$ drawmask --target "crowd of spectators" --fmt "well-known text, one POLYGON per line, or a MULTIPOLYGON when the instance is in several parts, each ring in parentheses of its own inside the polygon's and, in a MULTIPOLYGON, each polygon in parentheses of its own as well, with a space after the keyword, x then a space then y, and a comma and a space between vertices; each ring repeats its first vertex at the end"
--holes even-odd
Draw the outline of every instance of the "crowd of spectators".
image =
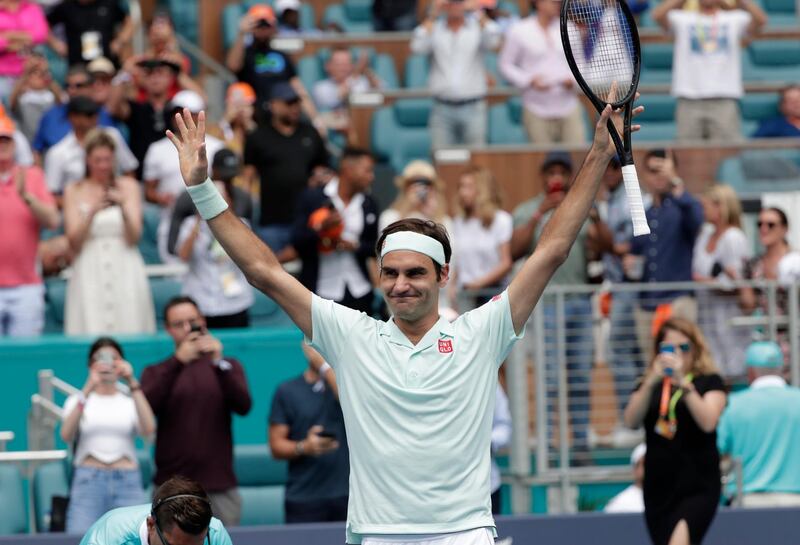
MULTIPOLYGON (((118 471, 127 484, 111 498, 97 494, 95 504, 71 503, 67 529, 82 530, 105 508, 140 501, 143 491, 127 476, 138 467, 131 445, 136 434, 156 436, 157 485, 179 472, 196 480, 209 492, 216 516, 226 524, 237 524, 241 508, 232 463, 231 413, 246 414, 252 404, 242 364, 228 355, 209 329, 247 326, 255 292, 196 212, 185 190, 175 149, 165 136, 176 112, 208 110, 207 96, 179 47, 170 15, 158 11, 148 23, 145 52, 134 56, 131 45, 135 24, 119 0, 65 0, 47 11, 25 0, 0 5, 0 96, 8 108, 0 113, 0 232, 16 234, 0 237, 0 336, 36 335, 43 330, 45 308, 39 249, 42 229, 60 235, 66 246, 57 271, 70 264, 65 307, 65 334, 103 335, 155 333, 158 323, 139 242, 144 235, 143 207, 159 207, 157 246, 161 263, 186 264, 182 297, 166 306, 163 326, 176 343, 173 356, 146 369, 139 386, 116 341, 103 338, 92 347, 87 385, 65 405, 64 440, 75 445, 77 471, 72 483, 73 495, 93 494, 91 487, 118 471), (46 56, 36 49, 45 44, 69 62, 63 85, 54 79, 46 56), (112 443, 91 433, 110 413, 117 416, 112 443), (118 393, 116 379, 128 383, 130 399, 118 393)), ((300 260, 298 279, 319 295, 373 315, 386 312, 374 291, 379 273, 373 250, 382 229, 399 219, 418 218, 444 224, 454 242, 450 286, 443 293, 443 316, 470 310, 504 288, 515 261, 530 255, 573 180, 573 156, 554 147, 585 144, 586 126, 579 91, 564 58, 558 26, 559 2, 532 0, 532 15, 517 20, 492 1, 435 0, 419 21, 416 1, 377 0, 372 4, 376 30, 410 30, 409 51, 429 57, 428 91, 433 100, 429 121, 432 150, 486 144, 489 77, 485 54, 497 51, 499 72, 522 96, 522 123, 531 142, 550 146, 535 180, 544 191, 510 209, 491 170, 475 164, 463 169, 450 196, 433 163, 410 161, 395 179, 397 198, 383 211, 371 193, 377 159, 366 149, 348 146, 336 153, 333 138, 353 139, 349 107, 351 95, 382 89, 386 84, 370 67, 369 52, 335 46, 324 63, 326 77, 307 90, 290 56, 272 46, 274 37, 314 33, 299 26, 300 1, 277 0, 273 7, 258 3, 247 10, 225 60, 239 81, 227 87, 223 116, 211 123, 206 141, 210 174, 229 205, 284 262, 300 260)), ((552 284, 579 287, 591 282, 714 282, 714 289, 615 292, 610 314, 609 362, 618 396, 618 421, 646 425, 649 453, 632 461, 638 472, 658 458, 648 386, 656 385, 653 367, 663 366, 653 336, 682 336, 709 351, 691 356, 716 362, 697 375, 709 375, 700 392, 721 390, 723 380, 742 380, 750 368, 743 355, 750 339, 728 325, 729 316, 772 309, 761 290, 723 285, 743 279, 774 280, 785 286, 800 280, 800 255, 788 245, 788 211, 765 207, 758 216, 758 237, 764 253, 753 258, 743 227, 741 205, 733 188, 719 183, 697 196, 687 191, 673 150, 650 150, 639 166, 651 235, 633 238, 619 160, 611 162, 604 177, 605 191, 552 284), (634 397, 634 417, 624 411, 632 383, 644 372, 645 378, 634 397), (678 320, 658 329, 666 315, 678 320), (681 324, 700 323, 702 333, 681 324)), ((682 0, 667 0, 654 8, 652 18, 675 37, 672 93, 677 99, 678 141, 740 139, 741 40, 757 36, 767 21, 763 10, 748 0, 728 9, 718 0, 701 0, 698 9, 684 8, 682 0)), ((346 502, 347 448, 333 371, 308 348, 309 369, 277 391, 269 418, 269 441, 274 457, 290 460, 287 521, 341 520, 346 502)), ((590 294, 572 294, 560 310, 548 301, 542 310, 550 326, 560 312, 569 333, 566 354, 569 415, 575 452, 589 450, 589 382, 594 362, 594 312, 590 294)), ((780 92, 780 116, 760 124, 754 137, 800 136, 800 87, 793 85, 780 92)), ((552 342, 546 351, 549 414, 555 414, 557 349, 552 342)), ((725 418, 720 449, 740 448, 725 418)), ((789 333, 779 327, 778 337, 785 362, 789 333)), ((785 315, 791 303, 781 291, 776 309, 785 315)), ((694 446, 711 449, 707 436, 694 446)), ((499 414, 499 425, 508 427, 508 416, 499 414)), ((689 526, 693 541, 702 531, 689 526)))

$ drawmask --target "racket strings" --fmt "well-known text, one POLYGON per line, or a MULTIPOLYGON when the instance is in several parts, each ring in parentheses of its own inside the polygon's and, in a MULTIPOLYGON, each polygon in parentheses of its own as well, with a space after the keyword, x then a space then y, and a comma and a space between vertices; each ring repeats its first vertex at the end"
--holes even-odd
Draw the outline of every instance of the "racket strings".
POLYGON ((595 95, 601 100, 607 102, 617 102, 628 95, 633 84, 633 77, 636 64, 636 55, 631 28, 624 14, 616 1, 567 0, 568 34, 572 53, 579 73, 595 95), (608 100, 613 82, 617 82, 617 93, 613 100, 608 100))

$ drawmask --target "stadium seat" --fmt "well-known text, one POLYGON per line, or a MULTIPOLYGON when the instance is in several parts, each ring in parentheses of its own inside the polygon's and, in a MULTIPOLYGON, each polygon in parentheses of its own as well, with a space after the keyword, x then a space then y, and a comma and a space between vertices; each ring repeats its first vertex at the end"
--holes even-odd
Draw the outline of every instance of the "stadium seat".
POLYGON ((181 283, 173 277, 150 277, 149 283, 155 309, 157 328, 163 328, 163 311, 164 307, 169 300, 181 294, 181 283))
POLYGON ((238 481, 240 493, 242 497, 242 510, 241 525, 276 524, 284 523, 284 491, 287 478, 287 466, 286 462, 273 459, 266 445, 235 445, 234 450, 234 470, 238 481))
POLYGON ((36 527, 41 531, 48 531, 50 520, 50 513, 53 496, 66 496, 69 490, 67 468, 67 461, 57 461, 44 464, 35 469, 33 480, 33 489, 36 527))
POLYGON ((45 322, 44 333, 63 333, 64 329, 64 314, 66 290, 66 280, 59 278, 47 278, 45 282, 46 293, 45 298, 45 322))
MULTIPOLYGON (((375 73, 383 82, 386 89, 396 89, 399 85, 399 80, 393 59, 390 55, 376 53, 375 49, 371 47, 364 48, 352 48, 351 52, 355 61, 361 50, 367 51, 370 66, 375 73)), ((297 64, 298 76, 310 92, 316 82, 326 78, 324 66, 331 54, 331 48, 323 48, 315 54, 302 57, 297 64)))
POLYGON ((761 121, 775 117, 779 114, 778 106, 779 98, 777 94, 767 93, 751 93, 743 96, 740 102, 742 121, 742 132, 744 136, 748 137, 753 134, 761 121))
POLYGON ((759 194, 767 192, 796 191, 800 180, 800 150, 792 149, 776 149, 772 150, 752 150, 744 151, 740 155, 728 158, 720 162, 717 172, 717 179, 732 186, 740 194, 759 194))
POLYGON ((293 324, 288 316, 274 301, 258 290, 254 290, 255 302, 249 311, 250 319, 250 327, 266 328, 283 327, 291 327, 293 324))
POLYGON ((199 21, 199 12, 197 0, 165 0, 165 4, 171 16, 176 31, 189 41, 196 44, 198 43, 199 21))
POLYGON ((634 141, 663 141, 674 140, 676 135, 675 114, 676 99, 669 95, 648 95, 643 98, 641 104, 645 106, 645 110, 641 115, 637 117, 637 122, 641 122, 642 127, 640 131, 634 133, 632 137, 634 141))
MULTIPOLYGON (((223 44, 226 49, 232 45, 236 38, 240 19, 252 5, 260 3, 274 4, 274 0, 266 0, 262 1, 254 0, 247 0, 243 2, 230 4, 223 8, 221 17, 223 44)), ((312 30, 316 28, 315 19, 315 15, 313 7, 310 3, 305 2, 301 4, 300 15, 300 28, 303 30, 312 30)))
POLYGON ((344 0, 344 2, 339 4, 331 4, 325 10, 322 21, 324 26, 331 24, 339 25, 346 33, 371 33, 374 29, 372 18, 372 0, 344 0))
POLYGON ((431 150, 431 141, 428 129, 428 119, 432 103, 431 99, 426 98, 397 100, 392 106, 380 108, 374 113, 371 123, 371 140, 374 152, 382 159, 386 159, 396 172, 400 172, 408 162, 414 159, 421 159, 430 160, 431 150))
POLYGON ((645 84, 657 84, 670 83, 672 78, 673 43, 651 43, 642 45, 642 66, 640 79, 640 83, 645 84))
POLYGON ((772 27, 781 27, 790 26, 797 27, 800 23, 798 16, 796 0, 761 0, 760 3, 767 12, 769 18, 768 25, 772 27))
POLYGON ((145 203, 143 207, 143 217, 142 234, 138 244, 139 249, 146 264, 157 264, 161 262, 157 245, 157 231, 161 216, 161 210, 159 206, 151 203, 145 203))
POLYGON ((26 533, 27 529, 26 506, 22 477, 17 467, 10 464, 1 464, 0 469, 0 503, 3 507, 0 511, 0 536, 26 533))
POLYGON ((746 81, 796 82, 800 73, 800 40, 759 40, 751 43, 742 57, 743 67, 743 76, 746 81))
POLYGON ((37 49, 45 56, 48 61, 49 66, 52 78, 60 85, 63 86, 68 68, 67 60, 54 52, 49 46, 42 46, 37 49))
POLYGON ((493 106, 489 109, 488 118, 488 144, 524 144, 528 142, 527 134, 522 124, 522 105, 520 97, 516 96, 511 98, 504 103, 493 106))

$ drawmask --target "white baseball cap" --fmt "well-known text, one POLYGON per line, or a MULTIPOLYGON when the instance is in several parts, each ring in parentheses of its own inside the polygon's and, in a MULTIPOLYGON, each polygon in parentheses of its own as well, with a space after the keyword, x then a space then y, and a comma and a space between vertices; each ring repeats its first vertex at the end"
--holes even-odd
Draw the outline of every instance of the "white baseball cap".
POLYGON ((282 14, 285 10, 290 9, 297 11, 299 11, 301 7, 301 3, 300 0, 275 0, 274 5, 275 10, 278 15, 282 14))
POLYGON ((188 90, 182 90, 174 95, 170 103, 171 109, 180 108, 187 108, 192 113, 198 113, 205 109, 205 101, 199 94, 194 91, 188 90))

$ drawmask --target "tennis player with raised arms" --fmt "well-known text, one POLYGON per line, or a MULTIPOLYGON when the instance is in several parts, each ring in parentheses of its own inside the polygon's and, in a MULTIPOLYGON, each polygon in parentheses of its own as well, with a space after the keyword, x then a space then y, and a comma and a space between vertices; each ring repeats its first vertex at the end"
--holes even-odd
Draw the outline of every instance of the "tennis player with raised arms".
POLYGON ((272 252, 231 212, 207 175, 204 114, 200 113, 196 126, 188 110, 175 117, 179 134, 167 133, 179 152, 181 171, 196 206, 217 239, 254 286, 276 301, 332 366, 336 374, 349 443, 351 464, 346 540, 352 544, 485 545, 493 543, 496 531, 490 505, 490 438, 498 369, 514 343, 523 335, 524 326, 552 274, 565 259, 592 206, 606 166, 616 149, 608 134, 607 120, 621 123, 621 115, 609 106, 603 111, 595 128, 594 142, 569 192, 548 223, 536 249, 504 292, 451 323, 438 315, 438 295, 449 279, 450 244, 443 226, 419 220, 402 220, 387 227, 379 237, 380 286, 393 318, 383 322, 314 295, 283 269, 272 252))

